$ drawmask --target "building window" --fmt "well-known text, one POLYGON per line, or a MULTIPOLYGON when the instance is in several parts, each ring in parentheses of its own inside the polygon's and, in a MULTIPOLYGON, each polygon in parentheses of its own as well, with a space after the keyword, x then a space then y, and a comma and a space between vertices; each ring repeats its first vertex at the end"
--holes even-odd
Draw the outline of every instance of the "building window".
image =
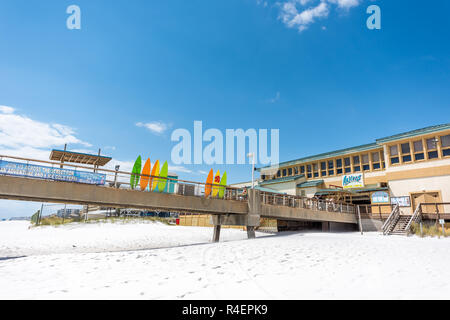
POLYGON ((372 164, 373 170, 376 170, 381 169, 381 161, 380 152, 374 152, 370 155, 372 156, 372 164))
POLYGON ((338 175, 343 173, 342 164, 342 159, 336 159, 336 172, 338 175))
POLYGON ((431 138, 426 140, 427 148, 428 159, 435 159, 439 157, 439 155, 437 149, 437 139, 435 138, 431 138))
POLYGON ((294 170, 294 174, 297 175, 298 175, 299 172, 298 167, 295 167, 294 170))
POLYGON ((361 171, 360 162, 360 156, 358 155, 359 156, 354 156, 353 159, 353 163, 354 167, 353 168, 354 172, 359 172, 361 171))
POLYGON ((450 156, 450 134, 448 135, 439 137, 441 138, 441 140, 442 156, 445 157, 450 156))
POLYGON ((367 154, 363 155, 362 156, 362 166, 364 171, 370 171, 369 159, 369 155, 367 154))
POLYGON ((410 162, 412 161, 410 145, 409 143, 410 142, 401 144, 402 161, 405 163, 406 162, 410 162))
POLYGON ((278 177, 282 176, 281 175, 280 169, 279 171, 278 169, 277 176, 278 177))
POLYGON ((261 175, 261 178, 263 181, 266 180, 266 175, 261 175))
POLYGON ((319 176, 319 170, 318 170, 319 168, 318 163, 314 163, 313 166, 313 174, 314 178, 320 177, 319 176))
POLYGON ((307 166, 307 178, 312 178, 312 166, 313 165, 309 164, 307 166))
POLYGON ((320 164, 321 174, 322 176, 326 176, 327 174, 327 163, 325 162, 321 162, 320 164))
POLYGON ((414 160, 417 161, 424 160, 425 158, 423 147, 423 144, 421 140, 413 142, 414 154, 414 160))
POLYGON ((399 159, 398 146, 396 145, 389 147, 390 159, 391 164, 397 164, 399 163, 399 159))
POLYGON ((329 160, 328 163, 328 175, 330 176, 334 175, 334 162, 333 160, 329 160))
POLYGON ((293 170, 294 169, 290 168, 288 170, 288 176, 291 176, 293 172, 293 170))
POLYGON ((287 170, 285 169, 283 169, 282 174, 283 177, 285 177, 287 172, 287 170))
POLYGON ((301 174, 305 174, 305 166, 301 166, 300 168, 300 172, 301 174))

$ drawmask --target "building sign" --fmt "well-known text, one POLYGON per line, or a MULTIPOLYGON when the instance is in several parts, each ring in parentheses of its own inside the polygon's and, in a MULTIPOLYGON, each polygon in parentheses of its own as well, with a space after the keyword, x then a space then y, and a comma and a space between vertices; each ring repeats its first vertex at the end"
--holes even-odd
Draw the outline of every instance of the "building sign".
POLYGON ((401 207, 411 207, 411 200, 409 196, 404 196, 402 197, 392 197, 391 200, 391 204, 393 205, 397 205, 397 204, 401 207))
POLYGON ((344 189, 359 188, 364 188, 364 178, 362 173, 359 174, 345 175, 344 175, 342 179, 342 185, 344 189))
POLYGON ((106 181, 106 175, 97 173, 57 168, 47 167, 35 165, 5 161, 0 160, 0 175, 6 175, 27 177, 58 181, 72 182, 96 185, 104 185, 106 181))
POLYGON ((389 198, 389 193, 381 191, 377 192, 374 192, 372 195, 372 201, 371 199, 372 204, 379 204, 386 203, 390 203, 389 198))

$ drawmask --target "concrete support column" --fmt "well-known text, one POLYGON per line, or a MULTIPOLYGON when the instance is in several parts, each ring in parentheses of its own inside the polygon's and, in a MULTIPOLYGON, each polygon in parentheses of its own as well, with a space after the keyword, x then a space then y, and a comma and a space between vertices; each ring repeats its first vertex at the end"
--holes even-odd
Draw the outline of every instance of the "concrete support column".
POLYGON ((247 224, 247 233, 249 239, 255 239, 255 227, 258 227, 260 224, 261 204, 261 200, 260 191, 255 189, 249 189, 248 192, 248 206, 249 210, 247 224))
POLYGON ((213 238, 213 242, 218 242, 220 241, 220 237, 221 225, 215 225, 214 227, 213 238))
POLYGON ((248 226, 247 229, 248 240, 249 239, 254 239, 256 238, 255 231, 255 227, 248 226))
POLYGON ((322 231, 325 232, 329 232, 330 230, 330 223, 328 222, 322 222, 322 231))

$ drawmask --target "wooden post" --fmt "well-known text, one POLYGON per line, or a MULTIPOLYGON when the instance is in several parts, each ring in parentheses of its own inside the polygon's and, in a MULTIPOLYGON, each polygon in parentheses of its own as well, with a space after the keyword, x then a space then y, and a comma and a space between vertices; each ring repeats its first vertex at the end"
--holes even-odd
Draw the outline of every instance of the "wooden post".
POLYGON ((357 207, 359 222, 359 226, 361 234, 362 236, 363 234, 362 222, 361 219, 360 208, 358 205, 357 207))

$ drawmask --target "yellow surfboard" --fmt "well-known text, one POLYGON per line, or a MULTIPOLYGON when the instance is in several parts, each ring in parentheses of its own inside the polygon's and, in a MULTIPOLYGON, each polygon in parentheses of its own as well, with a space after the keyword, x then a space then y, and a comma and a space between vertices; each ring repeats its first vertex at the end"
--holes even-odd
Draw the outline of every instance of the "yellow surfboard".
POLYGON ((145 164, 141 173, 140 185, 141 191, 144 191, 147 187, 149 183, 150 178, 151 164, 150 158, 148 158, 145 164))
POLYGON ((212 189, 212 188, 211 184, 213 183, 214 173, 212 168, 209 173, 206 181, 205 190, 205 197, 209 197, 211 193, 212 189))
POLYGON ((151 177, 150 188, 154 192, 156 188, 160 179, 154 177, 158 177, 160 173, 160 169, 159 160, 157 160, 154 165, 151 173, 152 179, 151 177))
MULTIPOLYGON (((218 170, 214 178, 214 182, 212 182, 216 185, 220 184, 221 178, 220 171, 218 170)), ((216 197, 220 189, 220 187, 218 186, 213 186, 212 195, 214 197, 216 197)))

